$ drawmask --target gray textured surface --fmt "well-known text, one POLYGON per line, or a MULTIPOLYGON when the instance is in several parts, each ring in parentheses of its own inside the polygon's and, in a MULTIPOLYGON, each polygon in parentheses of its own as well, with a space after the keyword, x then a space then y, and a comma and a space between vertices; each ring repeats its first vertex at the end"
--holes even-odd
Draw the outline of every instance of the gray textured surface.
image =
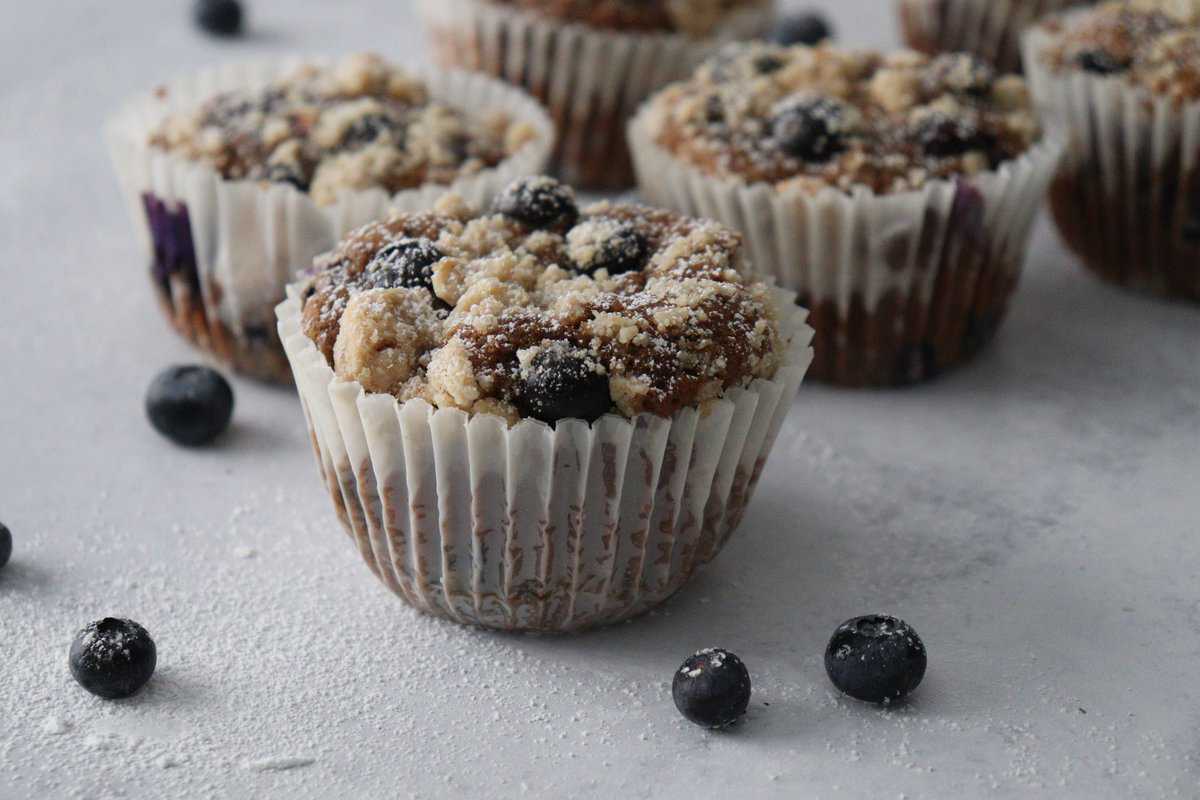
MULTIPOLYGON (((1010 318, 993 347, 968 369, 930 386, 902 392, 848 393, 805 387, 738 538, 706 573, 663 612, 620 628, 568 640, 486 635, 419 617, 375 584, 340 531, 314 472, 298 406, 290 394, 239 381, 236 429, 218 449, 190 453, 165 445, 142 420, 142 390, 158 367, 193 356, 159 321, 99 140, 99 122, 127 93, 199 65, 266 52, 368 47, 416 58, 417 33, 403 3, 256 2, 255 35, 228 45, 203 39, 186 25, 182 2, 57 2, 8 5, 0 35, 0 320, 0 517, 15 531, 16 555, 0 580, 0 797, 378 796, 721 797, 1197 797, 1200 722, 1197 479, 1200 475, 1200 311, 1114 292, 1077 271, 1044 225, 1010 318), (827 636, 844 617, 879 609, 905 616, 926 638, 931 670, 914 703, 890 712, 841 701, 830 693, 819 658, 827 636), (63 660, 74 629, 107 612, 141 619, 159 639, 160 673, 142 696, 116 705, 91 699, 70 682, 63 660), (755 704, 747 724, 727 735, 706 734, 676 717, 665 684, 688 651, 712 643, 740 652, 756 678, 755 704)), ((829 1, 847 40, 888 43, 893 24, 882 0, 829 1)))

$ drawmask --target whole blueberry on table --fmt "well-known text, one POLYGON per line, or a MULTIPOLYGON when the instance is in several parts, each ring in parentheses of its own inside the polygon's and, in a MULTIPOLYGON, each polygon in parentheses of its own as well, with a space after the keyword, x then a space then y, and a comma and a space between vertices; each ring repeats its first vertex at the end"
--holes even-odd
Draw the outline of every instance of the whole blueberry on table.
POLYGON ((494 204, 495 210, 505 216, 534 228, 547 228, 572 225, 578 216, 574 193, 571 188, 550 177, 542 176, 530 176, 515 180, 497 195, 494 204))
POLYGON ((89 692, 105 699, 116 699, 130 696, 140 689, 153 675, 156 665, 156 647, 146 629, 132 620, 116 618, 105 618, 88 624, 76 636, 69 651, 69 668, 75 680, 89 692))
POLYGON ((219 373, 207 367, 195 365, 172 366, 158 374, 149 386, 145 401, 147 414, 152 424, 161 434, 180 444, 192 446, 205 444, 211 441, 228 426, 233 412, 234 399, 231 387, 219 373))
POLYGON ((800 45, 814 46, 825 40, 833 37, 833 29, 827 19, 820 13, 811 11, 785 15, 775 23, 768 37, 770 41, 783 46, 800 45))
POLYGON ((687 659, 675 674, 672 685, 673 700, 680 713, 691 722, 712 729, 727 727, 737 721, 747 710, 751 693, 751 683, 749 673, 742 661, 735 655, 721 648, 705 648, 687 659))
POLYGON ((825 666, 829 678, 840 691, 857 699, 870 702, 890 702, 904 697, 919 685, 925 673, 927 664, 926 650, 919 636, 906 622, 890 616, 875 614, 850 619, 836 629, 825 651, 825 666))
POLYGON ((12 552, 12 538, 10 530, 4 524, 0 523, 0 567, 5 566, 10 559, 12 552))
POLYGON ((591 423, 609 411, 612 405, 607 375, 587 352, 561 343, 544 346, 521 370, 516 393, 516 405, 522 414, 552 424, 565 418, 579 418, 591 423))
POLYGON ((241 3, 236 0, 196 0, 194 7, 194 18, 198 26, 209 33, 220 36, 233 36, 240 32, 243 21, 243 13, 241 3))

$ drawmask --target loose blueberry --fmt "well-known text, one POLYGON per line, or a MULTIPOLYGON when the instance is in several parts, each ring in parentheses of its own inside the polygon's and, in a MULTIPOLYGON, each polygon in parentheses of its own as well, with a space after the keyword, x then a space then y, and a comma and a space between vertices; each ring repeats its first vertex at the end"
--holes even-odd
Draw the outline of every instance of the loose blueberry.
POLYGON ((1097 49, 1080 52, 1076 57, 1076 62, 1081 69, 1099 75, 1110 75, 1123 72, 1127 69, 1129 65, 1117 59, 1105 50, 1097 49))
POLYGON ((841 107, 834 101, 823 98, 796 98, 783 101, 776 109, 772 122, 772 135, 780 148, 794 157, 813 162, 823 162, 829 160, 841 147, 841 107))
POLYGON ((69 668, 76 681, 86 690, 105 699, 126 698, 138 691, 153 675, 156 665, 156 647, 148 632, 140 625, 132 620, 116 618, 105 618, 89 624, 76 635, 69 652, 69 668))
POLYGON ((573 191, 553 178, 542 176, 532 176, 515 180, 496 196, 495 209, 503 215, 534 228, 546 228, 571 225, 578 216, 578 212, 573 191))
POLYGON ((13 544, 10 530, 4 524, 0 523, 0 568, 4 567, 11 558, 13 544))
POLYGON ((568 253, 579 270, 587 274, 592 274, 602 269, 613 275, 642 269, 649 255, 649 243, 633 224, 609 220, 587 220, 568 231, 567 240, 568 253))
POLYGON ((904 621, 885 615, 868 615, 848 620, 836 629, 825 652, 825 666, 829 678, 840 691, 859 700, 886 703, 903 698, 919 685, 926 671, 927 661, 925 647, 916 632, 904 621))
POLYGON ((590 358, 586 351, 576 350, 563 343, 556 343, 543 347, 521 370, 516 393, 516 405, 523 415, 552 424, 562 419, 576 418, 592 423, 609 411, 612 405, 607 376, 600 365, 590 358))
POLYGON ((234 398, 230 385, 219 373, 207 367, 189 365, 170 367, 158 374, 147 391, 145 403, 148 416, 155 429, 176 443, 191 446, 202 445, 211 441, 228 426, 233 412, 234 398))
POLYGON ((833 30, 831 24, 822 14, 815 12, 805 12, 785 16, 776 23, 769 36, 770 41, 784 46, 799 45, 813 46, 833 37, 833 30))
POLYGON ((751 694, 751 683, 748 671, 743 663, 736 655, 719 648, 706 648, 689 657, 676 672, 672 684, 672 695, 676 706, 682 715, 695 724, 714 729, 728 727, 745 714, 751 694))
POLYGON ((234 36, 240 32, 243 20, 242 4, 236 0, 197 0, 194 7, 194 15, 196 23, 204 30, 209 33, 220 36, 234 36))
POLYGON ((983 143, 978 130, 974 125, 966 121, 953 118, 941 113, 927 115, 915 128, 915 137, 918 145, 926 155, 936 158, 946 158, 958 156, 981 147, 983 143))
POLYGON ((424 288, 433 293, 433 266, 445 256, 428 238, 418 237, 400 239, 380 249, 365 269, 374 288, 424 288))

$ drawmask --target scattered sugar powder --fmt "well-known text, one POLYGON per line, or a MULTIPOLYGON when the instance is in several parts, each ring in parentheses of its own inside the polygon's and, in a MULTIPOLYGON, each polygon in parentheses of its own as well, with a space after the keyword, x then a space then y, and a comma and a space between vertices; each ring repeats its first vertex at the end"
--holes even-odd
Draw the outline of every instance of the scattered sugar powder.
POLYGON ((41 727, 44 732, 51 735, 59 735, 67 733, 69 729, 69 725, 66 721, 59 717, 51 715, 46 717, 42 723, 41 727))
MULTIPOLYGON (((1053 786, 1062 794, 1097 785, 1088 777, 1103 771, 1116 793, 1192 797, 1197 767, 1182 750, 1177 733, 1118 712, 1104 698, 1070 696, 1042 664, 1018 655, 1005 685, 979 688, 946 662, 964 660, 946 647, 915 705, 881 711, 845 700, 828 688, 819 653, 808 646, 828 633, 822 621, 843 611, 799 585, 801 613, 762 589, 763 574, 783 580, 771 557, 725 559, 662 612, 632 624, 573 638, 510 636, 463 628, 414 613, 379 585, 341 529, 297 442, 294 475, 249 484, 235 459, 220 495, 236 513, 190 513, 174 532, 169 521, 98 500, 72 514, 82 547, 34 530, 23 539, 22 557, 0 573, 0 641, 21 646, 0 648, 0 797, 104 797, 390 796, 640 796, 649 773, 681 790, 740 787, 749 795, 848 797, 863 785, 846 779, 848 765, 866 782, 886 774, 890 791, 925 797, 930 786, 958 786, 966 796, 987 795, 992 785, 1023 795, 1053 786), (100 701, 73 683, 64 664, 71 637, 84 623, 112 613, 144 623, 158 644, 158 672, 141 693, 124 701, 100 701), (671 702, 669 679, 682 656, 718 641, 745 655, 756 687, 747 721, 734 735, 706 735, 680 717, 671 702), (139 525, 162 531, 160 540, 129 533, 139 525), (261 554, 248 562, 229 557, 243 547, 261 554), (966 706, 962 689, 992 693, 966 706), (963 763, 962 752, 988 753, 987 760, 963 763), (1034 673, 1048 676, 1043 686, 1024 683, 1034 673), (1071 708, 1048 722, 1046 709, 1071 708)), ((873 585, 879 562, 847 561, 833 545, 825 563, 856 585, 873 585)), ((162 507, 174 509, 187 502, 182 492, 162 497, 162 507)))
POLYGON ((308 766, 314 763, 315 759, 299 757, 277 757, 259 759, 245 762, 245 768, 251 770, 260 772, 292 770, 308 766))

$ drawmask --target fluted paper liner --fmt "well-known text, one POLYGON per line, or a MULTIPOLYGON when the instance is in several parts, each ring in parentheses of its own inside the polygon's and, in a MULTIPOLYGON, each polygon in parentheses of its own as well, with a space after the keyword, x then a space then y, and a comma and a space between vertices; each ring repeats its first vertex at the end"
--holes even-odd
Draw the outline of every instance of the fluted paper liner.
MULTIPOLYGON (((1025 58, 1034 98, 1045 120, 1062 131, 1069 144, 1063 163, 1050 188, 1050 207, 1061 235, 1087 268, 1112 283, 1168 296, 1200 301, 1200 100, 1182 104, 1154 94, 1120 76, 1104 77, 1076 69, 1055 70, 1040 57, 1056 36, 1042 27, 1031 30, 1024 40, 1025 58)), ((1063 17, 1068 27, 1078 11, 1063 17)))
POLYGON ((920 190, 884 195, 859 187, 848 193, 829 188, 814 194, 713 176, 667 151, 654 140, 649 103, 631 122, 629 135, 641 195, 651 204, 717 220, 743 233, 753 266, 798 294, 800 303, 811 310, 817 345, 812 377, 847 386, 897 385, 927 379, 966 360, 991 338, 1004 315, 1025 258, 1033 221, 1062 148, 1058 139, 1049 136, 1025 154, 992 172, 951 180, 933 180, 920 190))
POLYGON ((633 183, 625 137, 625 124, 641 102, 656 89, 687 76, 700 61, 727 42, 757 37, 769 29, 775 8, 770 0, 730 13, 711 38, 697 39, 678 33, 620 32, 570 23, 487 0, 420 0, 418 7, 435 56, 442 65, 483 71, 526 89, 546 105, 560 134, 552 161, 555 172, 567 182, 585 189, 619 189, 633 183))
POLYGON ((960 51, 972 53, 990 62, 1003 72, 1015 72, 1021 68, 1020 38, 1022 33, 1044 15, 1080 4, 1080 0, 899 0, 899 16, 905 40, 910 47, 929 54, 960 51))
POLYGON ((776 289, 786 353, 772 380, 758 379, 699 409, 684 409, 669 419, 645 413, 633 419, 609 414, 590 425, 577 419, 559 421, 554 427, 528 418, 510 427, 500 417, 434 408, 422 400, 400 401, 388 394, 367 393, 359 383, 339 380, 311 340, 300 329, 300 300, 291 286, 288 299, 277 307, 279 333, 294 373, 323 478, 343 524, 370 568, 387 587, 418 609, 464 623, 499 629, 554 632, 578 630, 628 619, 664 601, 719 552, 740 521, 774 441, 812 357, 805 310, 794 306, 794 294, 776 289))
POLYGON ((308 194, 287 185, 224 179, 209 166, 148 146, 149 136, 166 115, 195 107, 222 91, 258 88, 306 63, 329 63, 320 59, 296 59, 228 65, 182 79, 128 103, 105 127, 110 152, 138 239, 151 266, 151 275, 169 320, 183 336, 241 372, 284 382, 292 377, 275 332, 274 307, 283 299, 285 285, 351 229, 386 215, 389 206, 410 212, 428 208, 439 197, 451 189, 481 207, 513 178, 543 171, 554 140, 553 126, 537 102, 522 92, 485 76, 453 71, 412 71, 426 84, 431 97, 463 110, 503 109, 515 119, 531 124, 538 136, 500 164, 447 185, 427 185, 390 195, 380 188, 344 192, 334 205, 318 206, 308 194))

